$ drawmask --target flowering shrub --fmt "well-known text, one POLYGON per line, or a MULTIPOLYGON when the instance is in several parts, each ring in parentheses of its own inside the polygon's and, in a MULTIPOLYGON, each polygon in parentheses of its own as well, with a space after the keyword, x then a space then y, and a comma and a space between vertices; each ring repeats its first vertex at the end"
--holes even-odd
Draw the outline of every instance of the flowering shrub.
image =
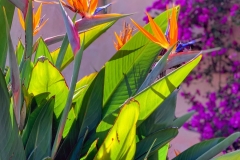
MULTIPOLYGON (((240 6, 237 0, 217 0, 213 1, 201 0, 192 1, 180 0, 175 0, 176 4, 180 4, 182 7, 182 11, 179 15, 179 36, 183 42, 190 39, 201 39, 201 42, 195 44, 190 47, 206 49, 216 46, 223 46, 221 50, 213 52, 204 56, 204 61, 198 67, 197 71, 193 72, 185 81, 187 86, 188 86, 197 80, 204 80, 215 88, 214 92, 200 93, 200 90, 196 90, 194 94, 186 91, 182 92, 182 96, 193 106, 189 109, 198 112, 195 114, 190 122, 185 124, 186 129, 197 131, 201 134, 201 140, 222 136, 227 136, 240 129, 240 97, 239 93, 240 85, 239 79, 240 77, 238 55, 240 48, 237 32, 239 30, 240 18, 240 6), (206 99, 206 103, 198 100, 194 96, 201 96, 206 99), (218 74, 218 84, 213 83, 214 78, 213 77, 214 74, 218 74), (226 79, 222 77, 227 77, 226 79)), ((172 1, 168 0, 157 0, 150 6, 145 9, 154 16, 163 10, 172 1)), ((239 149, 239 143, 238 141, 233 144, 234 149, 239 149)), ((147 16, 143 18, 147 23, 147 16)))

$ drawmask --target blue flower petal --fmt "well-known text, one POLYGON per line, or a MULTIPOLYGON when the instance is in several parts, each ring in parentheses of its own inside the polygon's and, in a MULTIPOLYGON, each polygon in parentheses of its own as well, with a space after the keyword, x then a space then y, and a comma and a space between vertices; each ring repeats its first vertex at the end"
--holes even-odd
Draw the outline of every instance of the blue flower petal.
POLYGON ((95 15, 101 11, 107 8, 112 4, 110 2, 109 4, 99 7, 95 10, 94 15, 95 15))
POLYGON ((176 51, 177 53, 183 51, 184 49, 185 48, 197 42, 194 40, 191 41, 186 43, 179 43, 177 46, 176 51))

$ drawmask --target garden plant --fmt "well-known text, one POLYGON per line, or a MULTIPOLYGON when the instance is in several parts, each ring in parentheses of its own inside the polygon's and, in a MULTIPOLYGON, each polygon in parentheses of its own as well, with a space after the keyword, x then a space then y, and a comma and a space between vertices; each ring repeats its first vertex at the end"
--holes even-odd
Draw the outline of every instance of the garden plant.
MULTIPOLYGON (((220 46, 221 50, 212 52, 204 55, 203 58, 204 60, 198 65, 197 70, 193 71, 186 79, 185 83, 187 87, 184 86, 181 94, 191 106, 190 110, 198 111, 184 127, 192 131, 198 132, 201 136, 200 139, 203 140, 209 139, 215 137, 228 136, 234 132, 239 131, 240 127, 239 111, 239 95, 238 93, 240 88, 239 77, 239 53, 240 49, 239 44, 239 39, 240 35, 238 34, 240 27, 240 6, 238 0, 218 0, 214 1, 198 0, 194 1, 176 0, 176 3, 182 5, 181 9, 182 11, 179 16, 180 21, 179 24, 179 36, 183 42, 192 39, 197 39, 201 41, 192 45, 191 49, 203 48, 205 49, 220 46), (204 90, 198 88, 194 91, 189 91, 188 86, 196 85, 203 82, 208 84, 209 88, 204 90)), ((154 16, 165 10, 165 6, 172 2, 169 0, 157 0, 146 10, 154 16)), ((233 145, 226 150, 237 150, 240 146, 239 140, 233 143, 233 145)), ((148 21, 148 17, 144 17, 144 21, 148 21)))
MULTIPOLYGON (((78 75, 83 54, 88 46, 93 45, 95 40, 121 18, 129 16, 131 14, 100 14, 101 10, 107 8, 110 4, 98 8, 98 0, 73 0, 54 2, 37 2, 21 0, 0 0, 1 41, 0 48, 0 100, 1 104, 0 121, 0 159, 24 160, 79 159, 101 159, 105 160, 112 159, 167 159, 168 150, 170 141, 177 136, 179 128, 193 115, 194 111, 180 117, 175 117, 176 100, 180 85, 187 76, 201 60, 203 51, 193 51, 183 50, 184 45, 178 43, 178 14, 181 6, 174 6, 157 16, 154 20, 149 16, 150 24, 142 27, 132 20, 133 24, 140 31, 132 35, 134 29, 126 25, 120 36, 115 34, 117 39, 115 45, 117 52, 105 64, 99 72, 95 72, 78 80, 78 75), (44 5, 58 5, 62 13, 67 34, 44 39, 40 36, 35 42, 32 37, 37 34, 40 29, 44 29, 44 24, 48 22, 41 19, 41 10, 44 5), (15 7, 17 7, 21 25, 25 31, 25 42, 19 42, 14 51, 10 29, 15 7), (74 65, 70 86, 69 87, 61 73, 72 61, 74 65), (61 42, 61 47, 52 52, 49 51, 48 46, 57 42, 61 42), (75 13, 74 17, 70 18, 64 9, 69 9, 75 13), (41 3, 37 11, 33 11, 33 3, 41 3), (9 60, 9 66, 6 65, 7 55, 9 60), (161 52, 159 60, 155 62, 161 52), (77 19, 79 13, 81 18, 77 19)), ((175 159, 209 159, 214 157, 240 137, 240 133, 236 132, 227 137, 211 139, 194 145, 183 152, 176 155, 175 159)), ((239 155, 238 151, 214 159, 226 159, 239 155)))

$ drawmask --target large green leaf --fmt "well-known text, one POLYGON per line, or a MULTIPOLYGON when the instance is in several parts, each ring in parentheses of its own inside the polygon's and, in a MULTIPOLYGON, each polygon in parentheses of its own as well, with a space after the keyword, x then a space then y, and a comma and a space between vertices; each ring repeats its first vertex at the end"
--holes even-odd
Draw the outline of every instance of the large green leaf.
POLYGON ((58 119, 63 110, 65 106, 68 93, 68 87, 64 78, 58 70, 46 59, 39 59, 32 71, 32 74, 31 79, 29 83, 29 87, 28 91, 29 93, 33 93, 33 95, 36 95, 47 92, 50 92, 49 97, 55 96, 54 113, 56 118, 58 119))
POLYGON ((0 62, 0 69, 2 69, 2 72, 5 68, 5 66, 7 54, 7 43, 8 43, 6 31, 6 23, 4 19, 3 7, 5 8, 7 16, 8 23, 10 28, 11 28, 12 21, 15 7, 9 0, 1 0, 0 3, 0 27, 0 37, 1 41, 0 46, 0 51, 1 55, 0 62))
POLYGON ((162 129, 172 126, 173 122, 175 118, 175 110, 176 106, 177 96, 178 91, 174 91, 170 96, 166 98, 163 102, 148 118, 140 125, 138 129, 138 133, 142 136, 147 136, 150 134, 162 129))
POLYGON ((219 157, 214 158, 211 160, 240 160, 240 150, 237 150, 226 154, 219 157))
POLYGON ((51 99, 43 106, 38 108, 41 108, 32 128, 31 131, 30 135, 25 148, 26 154, 29 160, 41 160, 45 157, 50 156, 51 150, 52 130, 53 109, 54 107, 54 96, 53 98, 49 98, 51 99))
POLYGON ((4 77, 2 72, 0 68, 0 100, 1 104, 0 121, 0 136, 0 159, 3 160, 14 159, 25 160, 26 158, 25 153, 22 142, 18 134, 18 130, 15 118, 12 113, 13 111, 11 107, 10 106, 10 99, 4 77))
POLYGON ((27 123, 24 130, 23 129, 22 139, 24 146, 26 146, 29 136, 33 127, 34 127, 34 122, 35 124, 36 119, 38 116, 42 108, 40 107, 37 108, 30 114, 28 118, 27 123))
MULTIPOLYGON (((138 32, 105 64, 105 82, 104 84, 103 117, 110 114, 115 110, 121 106, 125 100, 134 95, 143 82, 149 72, 150 68, 151 68, 154 61, 162 48, 158 45, 149 40, 149 39, 140 32, 138 32)), ((164 12, 155 18, 154 20, 161 28, 164 32, 166 30, 168 21, 167 15, 169 14, 170 10, 164 12)), ((144 28, 149 31, 151 30, 148 23, 144 28)))
POLYGON ((76 86, 73 98, 73 103, 76 103, 72 109, 70 110, 65 127, 64 126, 63 138, 65 138, 68 134, 68 133, 71 128, 73 122, 78 118, 78 114, 80 109, 82 105, 82 101, 85 94, 92 82, 97 75, 97 72, 96 72, 82 78, 76 85, 76 86))
MULTIPOLYGON (((105 23, 97 26, 93 28, 92 29, 80 34, 79 33, 80 37, 81 43, 83 38, 85 35, 84 45, 84 49, 85 49, 95 40, 110 28, 116 21, 112 21, 112 22, 105 23)), ((70 45, 68 45, 64 58, 62 63, 61 70, 63 70, 67 65, 73 61, 74 56, 72 51, 70 45)), ((57 58, 59 54, 60 48, 59 48, 51 53, 54 63, 55 64, 56 64, 57 58)))
POLYGON ((150 135, 137 143, 137 148, 136 152, 135 157, 134 159, 141 160, 139 159, 144 159, 146 154, 147 154, 148 150, 152 144, 155 139, 156 139, 156 141, 153 146, 149 155, 150 156, 155 152, 159 150, 159 149, 167 144, 171 140, 175 137, 176 137, 178 133, 178 129, 176 128, 168 128, 170 129, 161 130, 155 133, 150 135))
POLYGON ((136 131, 136 123, 138 119, 139 113, 139 103, 133 99, 129 99, 124 105, 121 110, 118 117, 115 122, 112 128, 105 139, 94 159, 102 159, 106 160, 115 159, 133 159, 135 153, 136 147, 136 137, 135 139, 136 131))
POLYGON ((22 136, 23 145, 26 146, 26 144, 28 140, 30 134, 34 124, 42 108, 40 107, 43 106, 47 103, 46 97, 47 98, 49 94, 50 93, 42 93, 34 97, 32 97, 31 104, 31 108, 30 108, 26 110, 30 110, 29 113, 28 120, 27 118, 27 123, 23 131, 22 136), (32 110, 34 111, 31 111, 32 110))
POLYGON ((235 133, 226 138, 216 138, 209 140, 204 141, 194 145, 178 155, 178 156, 173 159, 176 160, 180 160, 184 159, 193 160, 203 160, 210 159, 212 158, 225 149, 229 146, 239 137, 240 137, 240 133, 238 132, 236 133, 235 133))
MULTIPOLYGON (((89 132, 95 132, 95 130, 97 126, 101 120, 102 110, 103 88, 104 82, 104 67, 98 74, 96 78, 94 80, 84 96, 82 103, 82 106, 78 106, 79 109, 77 123, 80 127, 80 131, 78 135, 78 138, 83 141, 86 130, 89 132)), ((71 157, 75 157, 79 158, 80 151, 80 146, 79 146, 75 148, 74 153, 71 157)))
MULTIPOLYGON (((188 63, 187 63, 169 74, 156 82, 135 96, 134 97, 140 104, 140 113, 137 125, 138 126, 147 118, 151 115, 154 110, 176 89, 183 81, 195 66, 200 62, 201 58, 201 56, 200 56, 195 59, 188 63)), ((118 108, 111 114, 107 116, 102 120, 98 126, 97 131, 97 133, 100 138, 100 142, 106 135, 108 131, 112 126, 115 119, 118 113, 119 108, 118 108)))
POLYGON ((139 101, 140 105, 141 105, 139 119, 137 124, 140 125, 145 119, 149 117, 149 116, 166 98, 177 88, 178 88, 183 81, 187 76, 195 67, 200 61, 202 57, 201 54, 200 56, 193 60, 180 67, 158 81, 153 84, 149 87, 141 92, 137 95, 135 97, 136 100, 139 101))
POLYGON ((75 151, 71 154, 72 158, 77 159, 76 157, 79 157, 79 153, 81 146, 76 147, 77 143, 79 140, 83 140, 86 129, 89 132, 96 128, 97 125, 101 119, 101 115, 103 91, 103 87, 104 69, 102 69, 98 74, 94 73, 84 78, 78 83, 76 88, 86 85, 87 85, 76 100, 76 103, 74 107, 70 112, 68 118, 73 122, 67 121, 65 128, 68 129, 68 135, 66 135, 66 130, 64 135, 65 139, 63 143, 60 148, 59 152, 57 154, 57 158, 61 157, 62 158, 66 159, 70 156, 69 153, 71 153, 74 149, 75 151))
POLYGON ((39 57, 43 56, 47 58, 48 58, 49 61, 53 63, 53 61, 49 50, 47 46, 42 38, 39 38, 36 52, 34 60, 34 63, 37 63, 39 57))

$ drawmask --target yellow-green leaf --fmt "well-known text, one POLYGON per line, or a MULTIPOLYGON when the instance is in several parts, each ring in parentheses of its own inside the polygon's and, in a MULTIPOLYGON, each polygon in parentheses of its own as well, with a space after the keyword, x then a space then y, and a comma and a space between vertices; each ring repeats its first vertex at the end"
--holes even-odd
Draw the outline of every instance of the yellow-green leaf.
POLYGON ((96 160, 98 159, 102 159, 106 160, 111 159, 133 159, 135 153, 136 147, 136 123, 138 119, 139 113, 139 103, 133 99, 129 99, 122 108, 117 119, 114 124, 100 148, 94 159, 96 160))
POLYGON ((50 60, 43 59, 39 59, 32 71, 32 75, 29 83, 29 87, 28 91, 29 93, 33 93, 34 96, 42 93, 49 92, 50 92, 49 97, 55 96, 54 113, 57 119, 58 119, 63 110, 66 103, 66 101, 68 93, 68 87, 64 78, 61 74, 49 61, 50 60))

